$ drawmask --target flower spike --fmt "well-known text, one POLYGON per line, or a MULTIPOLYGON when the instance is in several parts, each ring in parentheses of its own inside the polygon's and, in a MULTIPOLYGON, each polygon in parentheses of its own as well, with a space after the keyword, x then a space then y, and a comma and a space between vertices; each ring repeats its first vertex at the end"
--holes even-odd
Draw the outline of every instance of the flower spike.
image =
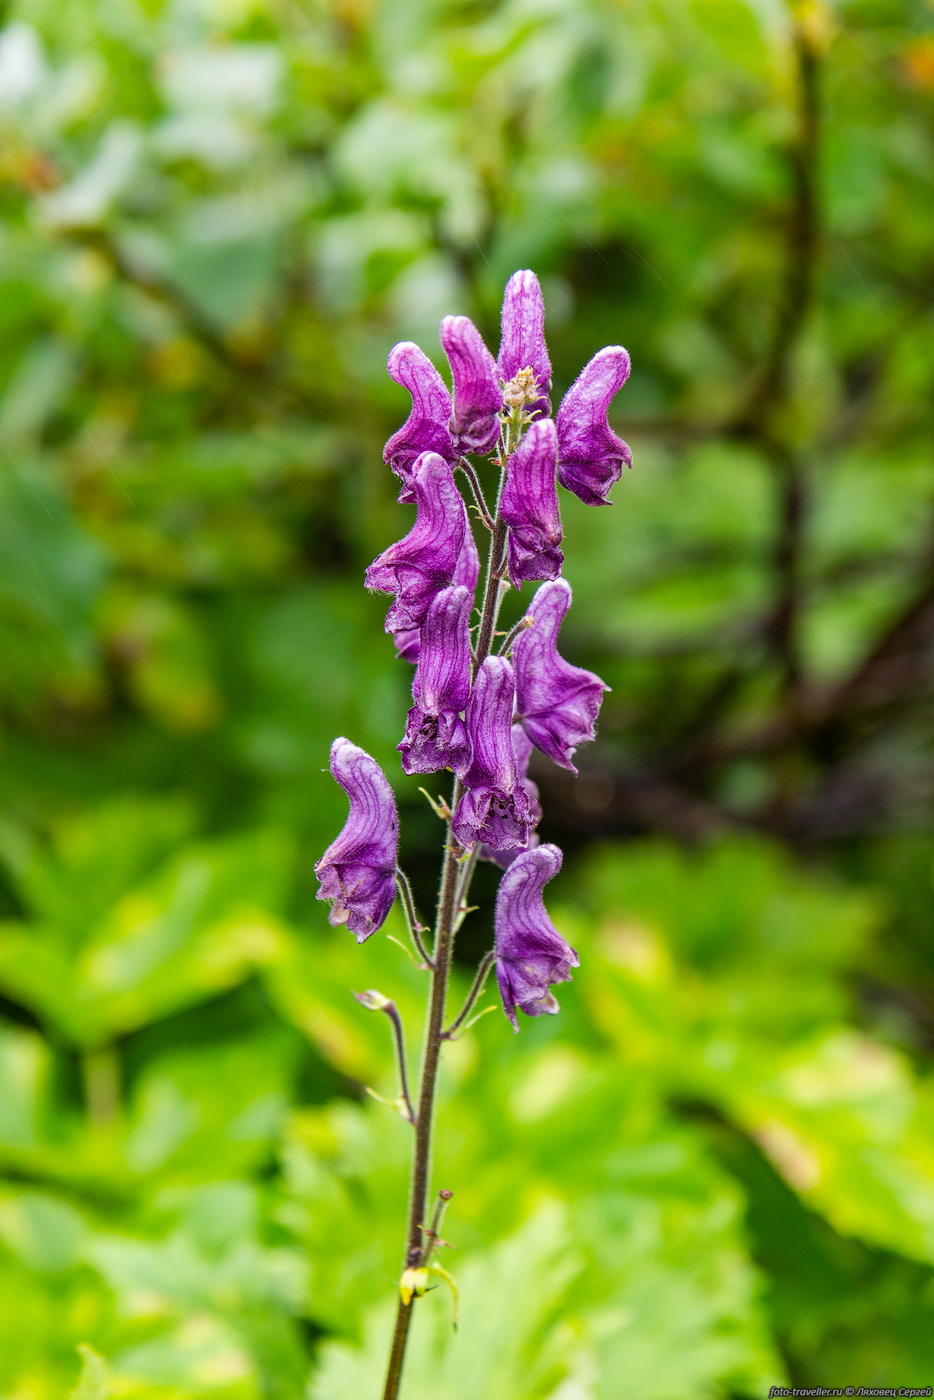
POLYGON ((456 459, 449 426, 452 408, 450 395, 439 373, 423 351, 414 342, 400 342, 390 352, 387 368, 391 377, 412 394, 412 406, 408 419, 387 442, 384 451, 384 460, 401 479, 402 485, 398 500, 403 503, 412 503, 416 498, 411 480, 413 463, 424 452, 436 452, 452 464, 456 459))
POLYGON ((556 418, 558 442, 558 481, 586 504, 595 506, 609 504, 608 493, 621 475, 623 462, 631 468, 632 456, 629 446, 611 430, 606 418, 610 402, 629 377, 630 359, 627 351, 618 345, 599 350, 564 396, 556 418))
POLYGON ((557 931, 548 916, 543 903, 543 886, 561 869, 562 855, 557 845, 543 844, 535 849, 519 854, 503 876, 497 896, 495 915, 496 975, 506 1015, 518 1032, 517 1008, 531 1016, 557 1013, 559 1003, 549 989, 551 985, 570 980, 570 969, 579 966, 578 954, 557 931))
POLYGON ((560 548, 562 533, 555 478, 557 447, 555 424, 551 419, 541 419, 532 423, 508 464, 506 484, 501 497, 500 510, 503 519, 509 527, 508 564, 511 581, 516 587, 524 581, 556 579, 560 574, 563 563, 563 554, 560 548))
POLYGON ((451 428, 455 452, 459 455, 466 453, 487 454, 495 444, 499 433, 498 413, 502 407, 503 397, 497 379, 496 365, 478 330, 466 316, 447 316, 441 321, 440 338, 451 368, 454 389, 451 428))
POLYGON ((314 867, 321 887, 316 898, 332 901, 328 917, 333 926, 345 924, 361 944, 382 926, 394 901, 398 843, 398 821, 395 800, 389 784, 375 760, 364 751, 345 738, 339 737, 331 744, 330 771, 350 799, 350 810, 344 828, 314 867))
POLYGON ((432 600, 439 591, 451 584, 468 529, 466 511, 463 500, 454 482, 450 465, 436 453, 425 452, 414 462, 411 475, 411 484, 418 510, 416 522, 407 536, 384 551, 366 570, 366 586, 372 589, 397 595, 386 616, 385 631, 395 633, 421 626, 432 600))
POLYGON ((413 684, 414 705, 408 712, 405 736, 398 746, 404 771, 409 774, 435 772, 447 767, 457 770, 463 767, 468 757, 467 733, 459 713, 467 706, 470 687, 471 651, 468 624, 473 599, 466 588, 453 586, 441 591, 432 602, 420 633, 420 656, 413 684))
POLYGON ((495 851, 525 849, 533 819, 531 799, 520 777, 511 735, 515 688, 512 666, 506 659, 494 656, 486 659, 478 670, 467 707, 465 719, 470 749, 470 761, 461 777, 466 789, 451 820, 453 834, 463 847, 470 848, 479 840, 495 851))
POLYGON ((532 599, 529 610, 534 625, 518 635, 511 652, 516 678, 518 715, 525 730, 535 747, 559 765, 577 773, 572 760, 577 744, 595 738, 594 725, 607 685, 595 674, 566 662, 557 652, 557 634, 573 599, 571 589, 564 579, 542 584, 532 599))
POLYGON ((550 413, 551 366, 544 335, 544 309, 540 285, 534 273, 527 269, 513 273, 506 285, 502 307, 501 340, 497 365, 499 375, 504 384, 513 380, 521 370, 531 370, 541 395, 528 406, 531 412, 546 416, 550 413))

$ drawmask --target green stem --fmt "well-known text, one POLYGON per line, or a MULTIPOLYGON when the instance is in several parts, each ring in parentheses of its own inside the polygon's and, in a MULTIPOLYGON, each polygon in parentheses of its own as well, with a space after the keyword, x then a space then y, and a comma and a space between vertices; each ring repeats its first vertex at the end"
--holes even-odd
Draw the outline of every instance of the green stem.
POLYGON ((484 956, 479 965, 472 984, 469 990, 463 1007, 454 1020, 443 1032, 443 1039, 452 1039, 468 1017, 481 993, 490 970, 495 960, 495 952, 491 949, 484 956))
POLYGON ((406 1107, 409 1122, 415 1125, 417 1120, 409 1089, 406 1061, 403 1030, 400 1015, 394 1002, 390 1001, 384 1009, 391 1023, 402 1097, 406 1107))
POLYGON ((494 527, 494 522, 489 512, 477 474, 473 466, 465 457, 461 457, 458 465, 467 479, 478 511, 485 528, 492 531, 494 527))
POLYGON ((467 859, 463 861, 458 881, 455 910, 455 931, 459 930, 468 911, 466 901, 470 886, 479 856, 479 846, 475 845, 467 859))
POLYGON ((499 649, 498 655, 502 656, 508 656, 517 638, 523 631, 527 630, 534 625, 534 619, 526 616, 519 620, 506 635, 504 640, 499 649))
MULTIPOLYGON (((410 1195, 406 1257, 406 1267, 419 1267, 431 1245, 424 1232, 429 1177, 434 1103, 440 1055, 447 988, 453 946, 455 901, 459 868, 458 849, 454 836, 449 833, 439 895, 429 1007, 422 1066, 420 1095, 417 1115, 410 1195)), ((397 1400, 414 1300, 414 1295, 407 1303, 400 1296, 383 1400, 397 1400)), ((455 778, 450 810, 455 811, 462 792, 461 782, 455 778)))
POLYGON ((433 962, 421 938, 421 934, 426 931, 425 927, 418 918, 411 887, 407 877, 400 867, 396 868, 396 882, 401 904, 409 933, 413 945, 427 968, 432 968, 433 962))

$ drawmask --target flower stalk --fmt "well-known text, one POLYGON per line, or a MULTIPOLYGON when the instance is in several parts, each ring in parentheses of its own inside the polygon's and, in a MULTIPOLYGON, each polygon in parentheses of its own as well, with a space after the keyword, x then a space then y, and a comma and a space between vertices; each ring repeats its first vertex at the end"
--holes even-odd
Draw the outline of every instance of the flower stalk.
POLYGON ((495 950, 490 950, 484 956, 479 965, 461 1011, 445 1030, 442 1034, 442 1038, 446 1040, 454 1039, 457 1033, 467 1020, 483 990, 487 978, 496 958, 495 950))
POLYGON ((400 1099, 398 1104, 408 1122, 414 1126, 416 1122, 416 1115, 409 1089, 403 1030, 400 1015, 394 1002, 378 991, 370 990, 363 993, 355 993, 356 1000, 368 1009, 381 1011, 387 1015, 391 1025, 400 1084, 400 1099))
POLYGON ((408 931, 413 945, 426 968, 431 969, 434 964, 421 936, 427 929, 418 919, 410 883, 404 872, 397 866, 396 875, 396 884, 408 931))
POLYGON ((449 1285, 457 1302, 456 1282, 432 1257, 450 1190, 439 1191, 428 1219, 434 1116, 442 1045, 468 1031, 484 1012, 474 1011, 494 967, 504 1013, 516 1031, 519 1011, 532 1018, 560 1010, 551 987, 568 980, 579 956, 550 921, 542 898, 545 885, 562 868, 559 848, 538 842, 539 791, 527 772, 533 748, 572 772, 575 747, 592 737, 605 686, 598 676, 569 664, 557 651, 556 635, 573 598, 564 578, 558 482, 589 504, 602 505, 630 455, 605 421, 609 402, 628 374, 629 356, 621 347, 606 347, 590 362, 551 418, 551 367, 544 335, 544 312, 539 284, 532 271, 511 276, 504 295, 500 352, 495 362, 474 325, 464 316, 444 317, 440 338, 451 369, 451 393, 427 356, 410 341, 393 348, 387 370, 413 397, 409 418, 387 444, 383 459, 401 481, 400 501, 417 506, 410 533, 383 551, 366 572, 368 587, 394 596, 385 621, 401 660, 416 665, 404 737, 398 747, 405 773, 454 772, 450 801, 425 794, 445 828, 441 876, 430 948, 406 876, 398 865, 398 821, 392 789, 375 760, 343 737, 332 746, 331 771, 349 797, 346 826, 315 866, 332 925, 346 925, 361 944, 382 926, 397 895, 416 954, 430 981, 417 1096, 410 1093, 401 1020, 394 1002, 377 991, 357 995, 363 1006, 383 1011, 391 1022, 401 1092, 394 1104, 414 1129, 404 1259, 383 1400, 398 1400, 414 1306, 436 1275, 449 1285), (492 862, 503 872, 496 901, 494 946, 481 960, 459 1013, 444 1025, 455 937, 468 913, 470 885, 479 859, 492 862), (541 584, 525 616, 505 633, 496 630, 505 591, 528 582, 541 584), (480 565, 466 505, 473 504, 489 538, 478 623, 471 626, 480 565), (488 456, 499 477, 492 511, 480 474, 467 455, 488 456), (460 471, 470 488, 467 504, 458 486, 460 471))

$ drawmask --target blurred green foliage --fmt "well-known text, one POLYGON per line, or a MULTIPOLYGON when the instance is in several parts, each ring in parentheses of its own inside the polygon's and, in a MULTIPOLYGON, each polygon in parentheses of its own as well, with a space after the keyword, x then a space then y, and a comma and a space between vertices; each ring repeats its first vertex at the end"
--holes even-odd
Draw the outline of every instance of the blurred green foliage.
MULTIPOLYGON (((445 1226, 463 1307, 456 1335, 444 1287, 420 1304, 407 1388, 443 1400, 749 1399, 775 1383, 925 1385, 934 1373, 934 1040, 934 826, 931 253, 934 27, 929 5, 881 0, 535 0, 15 0, 0 9, 0 1392, 11 1400, 353 1400, 378 1393, 401 1240, 409 1129, 364 1090, 393 1094, 385 1026, 349 994, 376 985, 398 1000, 414 1053, 422 977, 383 935, 360 949, 314 905, 311 864, 343 820, 344 800, 322 769, 335 733, 367 746, 394 777, 408 681, 361 586, 363 565, 404 527, 380 452, 407 405, 383 369, 394 340, 416 338, 437 358, 440 315, 469 311, 494 342, 500 287, 518 265, 542 275, 558 395, 601 344, 627 343, 635 371, 612 413, 637 462, 606 512, 562 498, 574 605, 565 649, 614 686, 578 783, 541 769, 546 834, 571 849, 553 912, 583 963, 555 1018, 512 1035, 496 1015, 449 1048, 436 1172, 456 1194, 445 1226)), ((399 779, 406 859, 423 909, 432 897, 439 828, 411 782, 399 779)), ((465 965, 488 936, 488 911, 464 926, 465 965)))

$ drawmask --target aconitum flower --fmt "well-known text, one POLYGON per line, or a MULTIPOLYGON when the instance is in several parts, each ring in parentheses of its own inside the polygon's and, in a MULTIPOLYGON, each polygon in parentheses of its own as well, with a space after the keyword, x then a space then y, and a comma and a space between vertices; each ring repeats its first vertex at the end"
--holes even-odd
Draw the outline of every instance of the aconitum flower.
POLYGON ((412 397, 412 407, 408 418, 401 428, 388 439, 384 451, 384 460, 403 482, 398 501, 411 504, 416 498, 411 479, 413 463, 424 452, 436 452, 452 464, 456 459, 449 426, 452 412, 451 397, 439 373, 420 347, 412 342, 403 342, 394 346, 389 356, 387 368, 390 375, 396 382, 408 389, 412 397))
MULTIPOLYGON (((472 600, 475 594, 479 574, 480 564, 479 556, 472 532, 468 523, 452 581, 454 585, 466 588, 472 600)), ((420 629, 416 627, 399 631, 393 634, 393 638, 397 654, 401 659, 414 664, 418 663, 420 652, 420 629)))
POLYGON ((417 665, 420 653, 420 628, 416 627, 401 630, 393 634, 393 640, 398 658, 402 660, 417 665))
POLYGON ((452 832, 464 848, 482 841, 495 852, 526 848, 533 817, 531 800, 520 778, 511 735, 515 690, 512 666, 504 657, 487 657, 478 670, 467 707, 465 718, 471 758, 461 777, 467 790, 460 799, 452 821, 452 832))
POLYGON ((332 901, 328 918, 332 925, 346 925, 361 944, 382 926, 394 901, 398 843, 398 821, 395 800, 389 784, 376 761, 363 750, 341 736, 333 741, 330 753, 330 772, 348 795, 350 810, 344 828, 314 867, 320 886, 317 898, 332 901))
POLYGON ((599 351, 582 371, 563 399, 556 417, 558 444, 558 481, 588 505, 609 504, 608 493, 621 475, 623 462, 632 467, 631 448, 608 427, 607 414, 611 400, 626 381, 630 372, 630 357, 622 346, 610 346, 599 351))
POLYGON ((595 738, 594 724, 602 702, 602 693, 610 688, 595 674, 566 662, 557 652, 557 634, 572 601, 572 590, 564 579, 542 584, 533 597, 527 614, 533 625, 520 633, 513 644, 511 654, 515 672, 518 716, 533 745, 559 765, 577 773, 572 760, 577 744, 595 738))
POLYGON ((462 546, 457 559, 453 581, 455 585, 466 588, 472 598, 474 597, 479 576, 480 568, 480 562, 479 555, 473 535, 468 525, 462 546))
MULTIPOLYGON (((534 746, 520 724, 513 724, 511 732, 513 748, 516 760, 518 778, 528 797, 530 808, 530 821, 529 848, 537 846, 540 840, 534 830, 541 820, 542 812, 537 784, 528 777, 528 767, 534 746)), ((479 847, 478 855, 479 859, 489 861, 505 869, 518 857, 519 851, 494 851, 488 845, 484 844, 479 847)))
POLYGON ((453 586, 441 591, 432 602, 420 632, 420 656, 413 684, 414 704, 408 713, 405 735, 398 748, 402 756, 402 767, 407 774, 435 772, 446 767, 457 770, 463 767, 468 757, 467 733, 459 713, 466 707, 470 690, 471 648, 468 626, 473 597, 466 588, 453 586))
POLYGON ((555 478, 557 447, 555 424, 550 418, 531 423, 516 452, 508 460, 506 482, 500 502, 500 514, 510 529, 508 544, 508 568, 512 583, 517 586, 524 581, 556 579, 563 565, 563 554, 560 548, 562 533, 555 478))
POLYGON ((407 536, 384 551, 366 570, 366 586, 372 589, 397 595, 385 620, 385 631, 393 633, 421 626, 432 600, 440 590, 451 584, 468 529, 464 502, 454 482, 449 464, 436 453, 425 452, 412 465, 411 484, 418 510, 416 522, 407 536))
POLYGON ((551 923, 544 906, 543 887, 562 867, 562 854, 557 846, 544 844, 517 856, 503 876, 498 892, 495 911, 495 968, 505 1014, 518 1031, 517 1008, 531 1016, 556 1013, 560 1007, 549 986, 570 980, 570 969, 579 966, 578 955, 551 923))
POLYGON ((497 415, 502 407, 503 397, 497 378, 497 367, 478 330, 466 316, 447 316, 441 321, 440 338, 451 368, 454 392, 451 431, 455 451, 458 455, 466 453, 487 454, 496 443, 500 427, 497 415))
POLYGON ((505 382, 511 381, 522 370, 531 370, 541 396, 527 406, 530 411, 546 417, 550 412, 551 367, 544 335, 544 309, 540 286, 535 273, 522 269, 511 276, 505 288, 501 320, 501 341, 497 364, 499 376, 505 382))

